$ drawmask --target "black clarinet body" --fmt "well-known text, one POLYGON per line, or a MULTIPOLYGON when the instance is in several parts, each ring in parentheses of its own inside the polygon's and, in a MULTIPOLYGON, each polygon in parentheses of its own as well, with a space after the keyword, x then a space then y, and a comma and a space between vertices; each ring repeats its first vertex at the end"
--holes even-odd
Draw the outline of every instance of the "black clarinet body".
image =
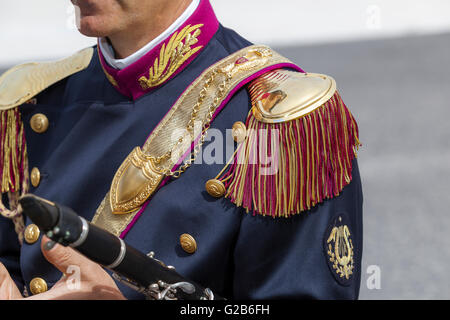
POLYGON ((153 252, 147 255, 128 245, 120 238, 90 223, 75 213, 72 209, 32 195, 25 195, 19 200, 24 214, 28 216, 51 240, 50 247, 57 243, 66 246, 70 246, 91 260, 114 272, 113 277, 117 280, 142 293, 149 299, 154 300, 223 300, 222 298, 214 295, 210 289, 201 286, 177 273, 173 267, 167 266, 162 262, 156 259, 153 252))

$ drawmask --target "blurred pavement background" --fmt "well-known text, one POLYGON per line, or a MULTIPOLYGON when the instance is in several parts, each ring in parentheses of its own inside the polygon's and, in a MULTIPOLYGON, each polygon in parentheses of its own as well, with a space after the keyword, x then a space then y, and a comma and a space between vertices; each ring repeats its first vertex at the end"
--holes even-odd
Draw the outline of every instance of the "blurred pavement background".
POLYGON ((449 127, 450 103, 450 33, 439 35, 321 45, 315 46, 278 48, 281 53, 291 58, 307 71, 330 74, 335 78, 344 100, 358 121, 362 146, 358 155, 364 194, 364 237, 363 270, 360 299, 450 299, 450 281, 447 274, 450 261, 450 254, 448 233, 450 229, 449 209, 450 205, 450 131, 449 127), (365 272, 371 264, 381 267, 381 290, 369 290, 365 283, 370 275, 365 272))
MULTIPOLYGON (((358 154, 364 192, 364 246, 361 290, 360 299, 450 299, 450 281, 447 277, 450 254, 448 232, 450 225, 448 214, 450 203, 450 130, 448 126, 450 111, 450 1, 440 0, 391 1, 387 0, 346 0, 342 1, 324 0, 311 1, 289 0, 275 1, 263 0, 211 0, 220 19, 225 26, 234 28, 253 42, 269 44, 307 71, 328 74, 335 78, 344 100, 358 121, 363 146, 358 154), (373 265, 381 267, 381 289, 369 289, 366 283, 369 276, 367 269, 373 265)), ((0 7, 0 45, 0 70, 24 61, 60 58, 95 42, 78 34, 74 24, 73 10, 68 0, 46 0, 42 1, 16 0, 1 2, 0 7)))

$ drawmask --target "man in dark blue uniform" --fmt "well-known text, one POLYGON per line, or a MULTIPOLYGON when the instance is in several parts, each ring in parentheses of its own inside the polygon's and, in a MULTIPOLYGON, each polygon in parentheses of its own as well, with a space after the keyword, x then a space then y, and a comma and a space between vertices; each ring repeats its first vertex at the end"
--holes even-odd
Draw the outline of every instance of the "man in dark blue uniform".
POLYGON ((357 299, 359 290, 362 248, 362 196, 360 179, 355 154, 359 145, 357 124, 336 91, 336 83, 331 77, 307 73, 269 48, 254 45, 219 24, 208 0, 127 0, 73 0, 80 13, 80 32, 100 39, 97 45, 58 62, 22 65, 7 71, 0 79, 1 144, 0 171, 3 203, 0 207, 0 298, 17 299, 26 296, 37 299, 123 299, 140 299, 142 295, 114 281, 101 267, 71 249, 58 246, 50 250, 40 249, 48 240, 32 222, 22 217, 18 197, 28 192, 70 207, 86 219, 120 237, 144 253, 154 251, 157 258, 187 277, 230 299, 279 299, 284 298, 357 299), (65 282, 77 265, 81 273, 81 284, 75 289, 65 282))

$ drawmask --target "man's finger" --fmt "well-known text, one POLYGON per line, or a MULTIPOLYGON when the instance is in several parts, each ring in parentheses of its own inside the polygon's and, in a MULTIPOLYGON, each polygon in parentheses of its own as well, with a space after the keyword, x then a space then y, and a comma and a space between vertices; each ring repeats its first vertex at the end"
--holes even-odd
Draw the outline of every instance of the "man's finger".
POLYGON ((2 282, 7 275, 9 275, 9 273, 5 266, 0 261, 0 283, 2 282))
POLYGON ((1 263, 0 264, 0 300, 4 300, 21 299, 22 297, 21 293, 20 292, 15 283, 10 276, 10 275, 5 266, 1 263))
MULTIPOLYGON (((45 258, 59 270, 65 274, 70 266, 76 266, 82 268, 87 269, 95 263, 83 256, 79 253, 69 247, 65 247, 58 244, 55 245, 52 249, 48 250, 46 248, 46 244, 51 240, 44 236, 41 242, 41 249, 45 258)), ((82 270, 82 274, 87 275, 89 274, 89 270, 82 270)))

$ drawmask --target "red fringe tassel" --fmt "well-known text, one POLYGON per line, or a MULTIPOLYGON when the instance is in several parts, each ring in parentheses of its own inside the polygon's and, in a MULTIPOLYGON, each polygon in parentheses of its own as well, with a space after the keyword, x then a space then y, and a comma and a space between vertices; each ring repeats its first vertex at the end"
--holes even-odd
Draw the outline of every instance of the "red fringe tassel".
POLYGON ((352 180, 352 161, 360 144, 358 137, 358 125, 337 92, 334 96, 322 106, 304 117, 284 123, 268 124, 257 121, 251 112, 247 120, 247 139, 239 145, 235 157, 228 170, 219 178, 227 190, 226 197, 230 198, 233 203, 257 214, 279 217, 288 217, 310 209, 325 200, 338 196, 342 190, 352 180))

